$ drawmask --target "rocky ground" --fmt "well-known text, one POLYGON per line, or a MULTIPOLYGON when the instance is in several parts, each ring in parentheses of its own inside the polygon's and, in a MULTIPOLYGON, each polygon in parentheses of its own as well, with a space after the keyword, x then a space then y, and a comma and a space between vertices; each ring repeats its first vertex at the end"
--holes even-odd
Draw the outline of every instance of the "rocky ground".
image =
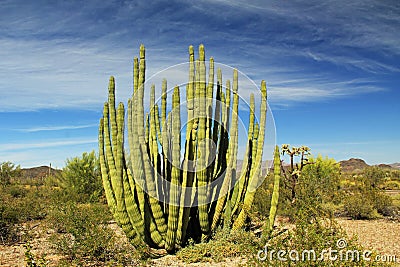
MULTIPOLYGON (((391 221, 383 219, 367 221, 352 220, 341 218, 336 220, 346 231, 350 236, 357 235, 359 241, 365 248, 377 251, 378 255, 396 255, 399 264, 400 266, 400 222, 396 221, 391 221)), ((48 266, 55 266, 61 257, 55 253, 47 240, 51 234, 38 223, 33 222, 24 226, 24 231, 29 231, 32 239, 32 253, 35 255, 44 255, 48 261, 48 266)), ((25 266, 25 249, 22 242, 7 246, 0 244, 0 266, 5 267, 20 267, 25 266)), ((227 259, 225 262, 209 264, 201 263, 196 263, 188 265, 180 261, 174 256, 171 255, 155 260, 149 263, 150 266, 157 266, 159 267, 166 266, 236 266, 246 261, 240 257, 227 259)))
POLYGON ((350 237, 356 235, 358 239, 360 244, 362 244, 364 248, 376 251, 379 256, 387 257, 388 256, 396 256, 398 265, 400 265, 400 222, 396 221, 389 221, 384 219, 365 221, 367 220, 352 220, 342 218, 337 220, 338 222, 350 237))

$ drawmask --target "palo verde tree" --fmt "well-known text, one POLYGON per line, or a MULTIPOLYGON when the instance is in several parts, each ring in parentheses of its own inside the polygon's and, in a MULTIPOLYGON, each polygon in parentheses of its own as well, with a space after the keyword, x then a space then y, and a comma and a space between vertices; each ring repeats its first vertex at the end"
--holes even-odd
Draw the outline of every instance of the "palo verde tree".
POLYGON ((54 177, 55 183, 60 187, 65 190, 66 193, 77 198, 77 200, 85 202, 88 201, 96 201, 102 193, 103 190, 98 157, 96 156, 95 151, 89 152, 91 153, 84 152, 81 157, 74 157, 66 160, 66 164, 61 173, 54 177))
MULTIPOLYGON (((195 59, 193 46, 189 46, 189 75, 184 94, 179 86, 172 88, 172 98, 168 98, 167 81, 163 80, 161 87, 161 106, 155 100, 155 85, 146 88, 145 70, 146 66, 145 49, 143 44, 140 48, 140 57, 133 60, 133 90, 126 111, 123 102, 116 106, 115 93, 115 80, 112 76, 109 81, 108 102, 105 103, 99 129, 99 148, 100 162, 103 185, 110 210, 130 241, 137 247, 143 247, 153 256, 162 255, 166 252, 173 252, 180 247, 184 246, 189 238, 199 242, 206 242, 219 226, 234 230, 244 228, 253 202, 256 189, 262 179, 261 170, 266 124, 267 102, 266 81, 261 81, 260 116, 256 117, 254 94, 250 98, 249 122, 247 132, 247 147, 240 175, 237 171, 239 94, 238 71, 234 69, 232 82, 228 79, 223 87, 222 71, 217 69, 215 82, 214 59, 210 58, 207 78, 204 46, 199 45, 199 58, 195 59), (145 93, 150 93, 149 101, 144 100, 145 93), (186 125, 186 131, 181 133, 182 125, 186 125), (127 132, 127 146, 124 137, 127 132), (149 107, 145 113, 145 106, 149 107)), ((269 230, 276 215, 272 214, 269 220, 269 230)), ((274 194, 273 205, 277 205, 277 193, 274 194)), ((275 159, 279 160, 279 149, 275 159)))

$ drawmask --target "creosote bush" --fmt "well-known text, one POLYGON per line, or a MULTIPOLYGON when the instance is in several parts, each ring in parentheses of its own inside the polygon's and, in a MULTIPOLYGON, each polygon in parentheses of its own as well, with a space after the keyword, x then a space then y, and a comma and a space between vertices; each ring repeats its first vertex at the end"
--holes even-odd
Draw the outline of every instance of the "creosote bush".
POLYGON ((386 173, 383 169, 374 166, 366 168, 362 173, 356 176, 354 184, 343 189, 343 194, 344 212, 353 219, 375 219, 384 216, 397 216, 397 208, 393 206, 393 202, 390 196, 387 195, 382 188, 384 185, 386 173))
POLYGON ((50 239, 51 243, 56 250, 64 257, 62 261, 67 265, 76 264, 85 266, 89 264, 104 265, 128 265, 135 266, 139 258, 136 251, 128 244, 124 242, 122 238, 118 236, 110 223, 112 217, 108 211, 106 206, 94 203, 82 204, 71 201, 69 201, 61 205, 54 206, 48 217, 47 221, 51 229, 55 230, 50 239))

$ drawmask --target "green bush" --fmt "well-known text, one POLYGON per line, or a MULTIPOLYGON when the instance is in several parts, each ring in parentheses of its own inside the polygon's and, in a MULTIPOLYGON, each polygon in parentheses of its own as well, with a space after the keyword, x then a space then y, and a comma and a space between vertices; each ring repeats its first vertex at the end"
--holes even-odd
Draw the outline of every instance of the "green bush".
POLYGON ((317 158, 310 157, 306 166, 305 165, 298 178, 298 183, 296 187, 296 198, 294 202, 291 201, 290 186, 286 186, 290 181, 283 180, 281 188, 281 198, 279 210, 279 213, 288 216, 292 221, 296 220, 299 214, 308 214, 309 218, 318 217, 330 217, 337 211, 336 208, 341 202, 340 186, 340 165, 333 159, 319 155, 317 158))
POLYGON ((112 265, 123 264, 129 264, 137 261, 136 253, 129 250, 134 249, 127 243, 123 243, 110 226, 109 222, 112 218, 107 206, 93 203, 87 204, 79 204, 71 201, 55 206, 50 213, 48 217, 48 222, 50 227, 56 231, 51 237, 50 240, 56 250, 65 257, 65 264, 79 264, 91 262, 96 263, 108 263, 112 265))
POLYGON ((385 181, 384 188, 384 189, 389 190, 399 190, 400 188, 400 182, 398 181, 394 181, 390 180, 386 182, 385 181))
POLYGON ((42 188, 38 189, 26 189, 20 185, 11 184, 4 187, 0 192, 0 240, 5 243, 18 241, 21 237, 18 233, 18 225, 24 222, 43 219, 46 215, 46 208, 48 205, 46 198, 46 190, 42 188))
POLYGON ((374 205, 370 199, 366 198, 361 194, 355 194, 347 197, 344 202, 344 209, 347 215, 354 219, 374 219, 379 217, 379 215, 374 205))
MULTIPOLYGON (((365 260, 360 256, 358 260, 356 256, 352 259, 350 254, 348 258, 342 257, 340 260, 340 251, 349 251, 359 251, 361 255, 364 250, 357 242, 356 238, 349 238, 346 234, 334 220, 323 218, 315 218, 310 221, 308 213, 300 213, 292 230, 281 231, 268 241, 264 248, 259 251, 257 261, 248 264, 254 266, 295 266, 300 267, 319 266, 336 266, 340 267, 347 266, 387 266, 387 265, 371 261, 365 260), (327 252, 330 248, 338 251, 337 256, 337 260, 329 260, 327 252), (279 260, 276 255, 280 249, 287 253, 282 257, 286 258, 286 261, 279 260), (273 249, 275 251, 271 261, 270 254, 273 249), (315 261, 312 253, 308 254, 309 251, 315 251, 315 261), (324 251, 324 260, 320 260, 324 251), (337 245, 346 244, 342 247, 337 245), (308 253, 301 254, 306 251, 308 253)), ((369 259, 373 259, 373 254, 369 259)))
POLYGON ((57 176, 53 182, 63 189, 66 194, 72 199, 79 202, 96 202, 102 194, 103 190, 98 158, 96 156, 94 151, 87 153, 83 153, 81 157, 75 157, 67 160, 66 164, 61 173, 57 176))
POLYGON ((5 193, 6 192, 12 196, 10 197, 17 198, 22 198, 27 196, 28 190, 22 187, 23 186, 15 185, 10 185, 5 189, 5 193))
POLYGON ((374 189, 379 188, 383 183, 385 179, 386 175, 386 171, 383 169, 376 166, 370 166, 372 167, 368 167, 363 170, 362 175, 364 177, 366 186, 374 189))
POLYGON ((378 191, 378 192, 371 191, 369 198, 371 198, 374 207, 380 214, 384 215, 386 208, 392 206, 392 201, 391 197, 383 192, 378 191))
POLYGON ((47 263, 45 256, 43 255, 40 257, 38 257, 32 253, 32 247, 30 243, 28 241, 25 245, 24 243, 24 248, 26 249, 25 254, 25 260, 27 265, 25 266, 30 267, 45 267, 47 266, 46 261, 47 263))
POLYGON ((192 244, 180 250, 176 254, 178 258, 186 263, 211 262, 220 262, 233 257, 255 257, 258 247, 260 247, 259 239, 253 233, 243 230, 230 232, 225 229, 219 229, 208 243, 204 243, 192 244))
POLYGON ((268 217, 270 209, 270 205, 271 203, 270 199, 273 189, 273 173, 269 172, 268 176, 264 179, 263 183, 258 187, 255 195, 253 203, 254 211, 261 215, 263 217, 268 217))
POLYGON ((17 166, 16 167, 14 163, 7 161, 9 162, 4 162, 0 163, 0 186, 6 186, 10 184, 13 178, 19 177, 21 174, 21 170, 19 165, 17 166))

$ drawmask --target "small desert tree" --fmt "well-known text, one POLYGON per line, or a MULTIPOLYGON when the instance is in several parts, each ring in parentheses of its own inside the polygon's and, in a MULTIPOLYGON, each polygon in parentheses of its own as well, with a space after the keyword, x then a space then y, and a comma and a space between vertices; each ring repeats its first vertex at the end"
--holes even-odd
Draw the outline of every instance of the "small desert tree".
POLYGON ((362 176, 363 176, 365 180, 364 183, 368 186, 374 189, 377 189, 384 181, 386 174, 385 170, 376 166, 372 166, 363 170, 362 176))
POLYGON ((304 167, 299 178, 298 202, 301 202, 300 206, 307 209, 308 213, 316 216, 329 214, 332 215, 333 211, 330 207, 334 204, 339 204, 340 200, 340 165, 334 159, 326 157, 325 158, 320 155, 316 158, 310 157, 308 161, 308 165, 304 167))
POLYGON ((2 162, 0 165, 0 184, 1 186, 5 186, 11 183, 11 179, 17 177, 21 175, 21 170, 19 165, 17 166, 13 163, 8 161, 6 162, 2 162))
POLYGON ((98 158, 97 157, 94 151, 88 153, 83 153, 81 157, 77 157, 71 158, 66 160, 66 165, 63 169, 60 175, 56 177, 56 181, 57 185, 64 189, 68 193, 77 197, 81 201, 95 200, 101 195, 102 191, 102 184, 98 158))
POLYGON ((323 201, 328 202, 333 202, 337 200, 337 196, 340 185, 340 164, 336 162, 333 158, 323 157, 319 154, 317 158, 310 157, 309 162, 310 164, 305 167, 302 173, 302 177, 301 181, 302 186, 302 190, 311 196, 311 194, 319 198, 323 201))
POLYGON ((298 185, 300 175, 304 167, 309 164, 308 159, 310 152, 310 148, 306 146, 296 147, 291 147, 287 144, 283 144, 281 150, 282 155, 288 155, 290 158, 290 164, 288 168, 284 168, 282 164, 283 173, 285 178, 284 183, 285 186, 290 189, 290 200, 293 204, 296 200, 297 185, 298 185), (296 158, 299 158, 299 162, 296 162, 296 158))

